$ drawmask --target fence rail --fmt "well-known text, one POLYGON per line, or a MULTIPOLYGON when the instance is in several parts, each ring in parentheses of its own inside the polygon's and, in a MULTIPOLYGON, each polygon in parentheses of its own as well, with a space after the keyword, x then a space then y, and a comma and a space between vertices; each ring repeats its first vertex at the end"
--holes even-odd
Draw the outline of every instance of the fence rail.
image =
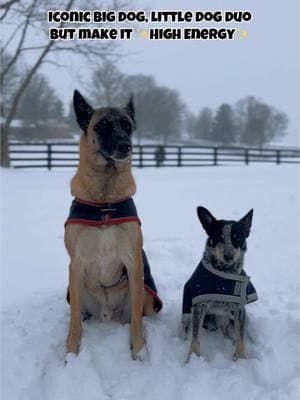
MULTIPOLYGON (((184 145, 182 146, 171 146, 137 145, 133 147, 132 165, 136 167, 166 167, 209 166, 241 164, 266 163, 284 164, 300 163, 300 149, 276 148, 255 148, 233 147, 193 146, 184 145)), ((11 165, 16 168, 45 168, 49 169, 58 168, 73 168, 77 166, 79 161, 78 142, 53 142, 49 143, 37 142, 16 142, 11 141, 9 145, 11 165)))

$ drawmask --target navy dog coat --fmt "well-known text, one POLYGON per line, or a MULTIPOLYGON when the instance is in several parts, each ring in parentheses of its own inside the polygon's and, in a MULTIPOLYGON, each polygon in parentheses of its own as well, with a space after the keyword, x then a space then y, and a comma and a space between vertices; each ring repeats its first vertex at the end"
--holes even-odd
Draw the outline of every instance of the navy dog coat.
MULTIPOLYGON (((75 198, 72 202, 69 215, 65 223, 65 227, 69 224, 78 224, 97 227, 98 226, 112 224, 117 224, 136 221, 140 224, 135 204, 132 198, 127 198, 117 202, 111 203, 95 203, 75 198)), ((154 306, 157 313, 163 307, 163 304, 157 293, 156 285, 152 276, 150 266, 145 252, 142 249, 142 254, 144 270, 144 289, 148 294, 154 298, 154 306)))
POLYGON ((209 301, 233 302, 245 305, 258 299, 256 291, 249 278, 243 270, 241 274, 236 274, 228 273, 217 270, 210 265, 201 261, 184 287, 182 312, 184 317, 191 314, 192 306, 198 303, 209 301))

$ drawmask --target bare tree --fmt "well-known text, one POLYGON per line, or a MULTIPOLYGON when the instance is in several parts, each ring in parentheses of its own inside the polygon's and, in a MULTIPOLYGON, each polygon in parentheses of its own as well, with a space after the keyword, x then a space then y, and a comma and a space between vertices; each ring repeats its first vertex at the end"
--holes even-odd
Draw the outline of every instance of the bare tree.
POLYGON ((274 108, 251 96, 249 96, 239 101, 236 105, 236 111, 239 134, 240 142, 244 144, 261 146, 264 144, 269 142, 276 137, 282 136, 286 134, 286 130, 288 123, 288 119, 285 113, 274 108))
MULTIPOLYGON (((16 66, 19 59, 26 52, 31 52, 35 57, 27 71, 22 77, 15 88, 2 128, 1 141, 1 166, 9 166, 8 144, 8 140, 11 124, 16 115, 18 106, 25 91, 41 65, 47 62, 60 66, 57 60, 59 54, 69 54, 68 58, 73 57, 85 57, 88 66, 106 57, 115 56, 117 47, 113 42, 105 42, 97 43, 86 41, 82 42, 72 41, 49 41, 48 36, 48 26, 46 18, 47 10, 55 8, 56 9, 69 10, 73 8, 78 8, 87 3, 76 0, 62 0, 58 1, 34 0, 22 0, 22 2, 18 1, 8 1, 1 6, 2 16, 1 14, 2 22, 11 33, 1 44, 1 53, 9 50, 11 57, 6 63, 1 74, 1 90, 2 92, 6 75, 16 66), (31 43, 34 36, 34 44, 31 43)), ((111 4, 106 6, 112 9, 123 7, 124 5, 115 0, 112 0, 111 4)), ((90 1, 89 6, 91 9, 96 8, 97 2, 90 1)), ((64 23, 62 22, 57 25, 58 28, 64 27, 64 23)), ((76 67, 76 63, 73 63, 73 67, 76 67)))
POLYGON ((8 10, 11 6, 20 1, 21 0, 12 0, 8 1, 4 3, 3 2, 0 6, 0 9, 8 10))
POLYGON ((137 74, 139 75, 127 76, 125 80, 124 91, 129 97, 130 93, 134 94, 136 109, 137 128, 139 140, 142 136, 154 139, 160 139, 165 145, 172 139, 177 139, 181 134, 185 109, 185 105, 181 100, 177 90, 162 86, 158 86, 152 76, 137 74))
POLYGON ((125 94, 124 92, 125 74, 122 73, 115 64, 108 60, 104 60, 100 66, 95 70, 92 76, 92 80, 88 83, 88 89, 93 101, 99 106, 115 106, 125 104, 127 93, 125 94))
MULTIPOLYGON (((152 76, 140 74, 134 75, 126 75, 121 72, 116 65, 108 61, 104 61, 93 74, 91 81, 88 85, 88 97, 91 97, 93 102, 100 106, 124 106, 133 93, 136 112, 137 130, 138 141, 140 142, 142 136, 167 143, 170 138, 179 138, 182 129, 185 106, 181 100, 179 94, 176 90, 162 86, 158 86, 152 76)), ((72 113, 69 117, 73 124, 72 113)))
POLYGON ((7 15, 13 5, 20 2, 20 0, 11 0, 4 3, 0 4, 0 10, 4 11, 0 17, 0 21, 2 21, 7 15))
MULTIPOLYGON (((17 86, 20 79, 20 75, 17 67, 14 64, 9 70, 6 76, 1 85, 1 95, 0 99, 1 115, 4 119, 9 111, 9 105, 11 104, 14 94, 14 88, 17 86)), ((12 57, 7 52, 3 52, 1 59, 1 65, 4 69, 6 64, 12 57)))

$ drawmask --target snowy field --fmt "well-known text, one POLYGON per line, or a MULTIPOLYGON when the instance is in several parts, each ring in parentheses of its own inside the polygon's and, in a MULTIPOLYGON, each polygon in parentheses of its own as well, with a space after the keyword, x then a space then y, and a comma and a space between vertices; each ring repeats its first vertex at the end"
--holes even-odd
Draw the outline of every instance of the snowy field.
POLYGON ((65 300, 68 261, 63 242, 63 225, 70 204, 69 183, 73 171, 32 171, 10 170, 2 173, 2 400, 174 400, 295 400, 299 397, 299 168, 295 166, 245 166, 239 167, 226 167, 134 170, 138 188, 135 199, 143 225, 144 244, 164 307, 161 313, 153 318, 143 319, 150 359, 143 362, 130 360, 128 327, 113 323, 100 324, 92 320, 85 322, 80 355, 65 367, 64 362, 65 341, 69 316, 69 307, 65 300), (183 285, 200 260, 206 239, 196 215, 197 205, 204 205, 218 218, 239 219, 253 206, 254 210, 253 228, 248 241, 248 251, 246 255, 246 269, 257 289, 259 300, 247 306, 249 315, 248 360, 232 361, 233 347, 231 342, 218 333, 204 333, 202 343, 203 358, 193 357, 189 364, 184 364, 189 345, 180 338, 179 329, 183 285))

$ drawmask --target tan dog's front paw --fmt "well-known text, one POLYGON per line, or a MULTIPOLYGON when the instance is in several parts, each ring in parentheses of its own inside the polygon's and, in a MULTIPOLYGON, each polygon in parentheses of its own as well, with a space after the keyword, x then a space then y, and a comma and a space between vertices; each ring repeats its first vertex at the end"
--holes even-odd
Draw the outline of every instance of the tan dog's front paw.
POLYGON ((131 351, 133 360, 139 359, 143 359, 142 354, 144 351, 146 347, 145 345, 145 341, 143 337, 136 339, 134 344, 131 345, 131 351))
POLYGON ((69 364, 70 363, 75 359, 76 359, 77 356, 78 355, 72 352, 68 352, 66 355, 65 360, 65 365, 69 364))
POLYGON ((82 326, 80 325, 78 326, 74 327, 76 328, 71 327, 69 333, 67 340, 67 354, 69 353, 73 353, 76 355, 78 354, 81 340, 82 332, 82 326))

